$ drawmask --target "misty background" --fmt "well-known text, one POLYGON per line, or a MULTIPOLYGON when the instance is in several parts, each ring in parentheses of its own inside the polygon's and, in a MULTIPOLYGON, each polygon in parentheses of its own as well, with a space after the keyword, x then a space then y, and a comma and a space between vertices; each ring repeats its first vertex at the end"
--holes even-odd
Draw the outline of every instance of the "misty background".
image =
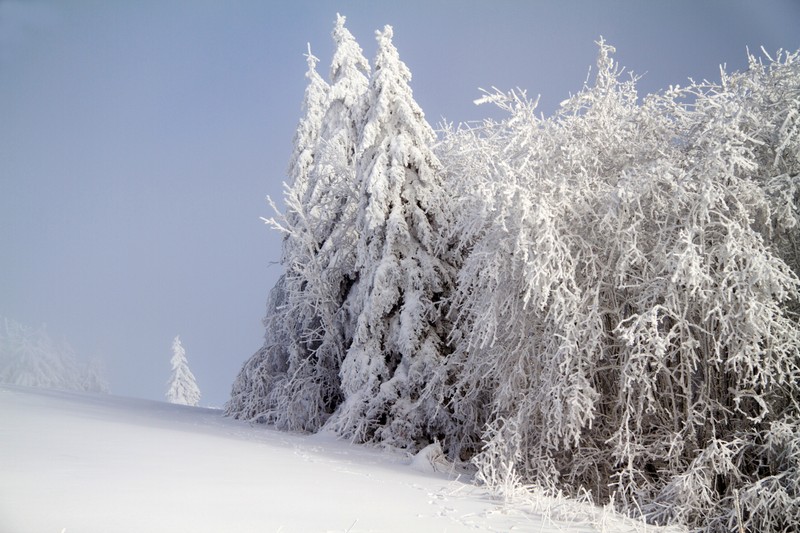
POLYGON ((579 90, 595 60, 599 35, 617 48, 617 63, 643 77, 638 84, 640 96, 692 79, 718 80, 720 63, 730 71, 746 68, 746 50, 800 49, 800 2, 792 0, 634 1, 367 1, 208 1, 176 0, 135 2, 0 0, 0 315, 34 327, 45 324, 52 338, 66 340, 83 359, 98 357, 105 361, 112 393, 163 400, 169 375, 172 339, 179 334, 202 394, 201 405, 222 406, 241 364, 262 344, 266 295, 280 274, 280 237, 259 219, 273 214, 264 197, 279 199, 306 82, 306 45, 309 41, 325 78, 333 49, 330 35, 337 11, 347 16, 347 25, 371 61, 375 53, 374 31, 391 23, 396 47, 413 74, 414 95, 432 125, 497 116, 495 109, 474 106, 480 88, 526 89, 531 96, 541 94, 540 109, 547 116, 570 94, 579 90))

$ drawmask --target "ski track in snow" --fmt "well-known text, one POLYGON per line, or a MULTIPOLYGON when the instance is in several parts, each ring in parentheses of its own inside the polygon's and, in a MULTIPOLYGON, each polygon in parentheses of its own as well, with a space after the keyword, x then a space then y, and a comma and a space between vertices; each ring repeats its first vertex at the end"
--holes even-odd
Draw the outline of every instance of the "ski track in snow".
POLYGON ((369 532, 422 531, 555 532, 632 531, 636 529, 585 521, 560 523, 492 499, 486 491, 453 474, 420 472, 410 467, 411 459, 400 452, 353 445, 330 434, 302 435, 287 433, 222 417, 219 410, 182 406, 146 400, 0 385, 0 533, 229 532, 369 532))

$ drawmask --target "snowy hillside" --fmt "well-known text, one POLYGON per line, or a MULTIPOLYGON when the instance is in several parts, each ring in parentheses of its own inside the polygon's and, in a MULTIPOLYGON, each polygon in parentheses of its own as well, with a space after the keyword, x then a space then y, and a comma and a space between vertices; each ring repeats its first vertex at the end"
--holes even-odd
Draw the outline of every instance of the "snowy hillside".
POLYGON ((543 501, 540 514, 525 513, 520 505, 505 507, 465 479, 439 472, 424 472, 412 467, 412 457, 351 445, 328 435, 300 436, 223 418, 219 411, 136 399, 0 385, 0 533, 228 532, 435 531, 530 531, 543 532, 642 531, 601 510, 543 501))

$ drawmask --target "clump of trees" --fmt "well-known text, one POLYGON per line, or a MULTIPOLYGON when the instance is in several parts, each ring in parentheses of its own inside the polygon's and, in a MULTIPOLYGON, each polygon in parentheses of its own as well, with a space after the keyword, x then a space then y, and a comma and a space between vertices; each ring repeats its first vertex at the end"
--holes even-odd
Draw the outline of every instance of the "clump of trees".
POLYGON ((109 393, 109 386, 105 374, 104 366, 100 359, 94 358, 87 363, 82 363, 66 341, 55 342, 44 327, 32 328, 5 317, 0 317, 0 383, 33 387, 102 393, 109 393))
POLYGON ((587 492, 597 501, 657 524, 680 524, 708 531, 787 531, 800 522, 800 255, 800 64, 797 52, 751 58, 746 72, 721 74, 719 83, 695 83, 639 98, 634 77, 624 77, 608 44, 600 40, 594 79, 549 117, 537 116, 535 103, 520 91, 487 93, 479 102, 500 106, 507 118, 433 133, 410 92, 410 72, 397 56, 390 26, 377 33, 378 51, 372 72, 340 16, 333 34, 337 47, 329 85, 315 73, 316 59, 309 54, 309 83, 286 188, 286 211, 271 223, 284 232, 284 275, 273 290, 267 312, 265 345, 243 367, 226 410, 232 416, 310 432, 325 427, 360 442, 380 442, 416 451, 437 440, 450 459, 471 460, 483 482, 495 487, 529 483, 574 496, 587 492))

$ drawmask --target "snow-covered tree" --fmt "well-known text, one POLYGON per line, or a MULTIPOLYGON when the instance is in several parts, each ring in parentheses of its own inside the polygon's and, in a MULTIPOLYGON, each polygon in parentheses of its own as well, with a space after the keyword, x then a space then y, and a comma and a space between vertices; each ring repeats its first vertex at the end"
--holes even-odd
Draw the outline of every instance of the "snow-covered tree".
POLYGON ((319 288, 320 284, 309 287, 308 278, 318 278, 315 274, 319 269, 315 260, 317 253, 316 239, 312 233, 313 225, 305 199, 314 178, 313 172, 316 164, 316 149, 323 116, 327 108, 329 87, 316 71, 317 58, 312 55, 309 47, 307 58, 308 70, 306 74, 308 82, 302 106, 304 113, 296 130, 293 150, 288 169, 289 181, 284 183, 286 210, 280 222, 270 219, 272 225, 284 232, 282 261, 285 271, 271 291, 265 319, 265 343, 250 359, 243 368, 234 384, 231 398, 225 409, 229 415, 249 420, 256 419, 292 429, 300 429, 290 422, 295 419, 289 406, 288 389, 291 385, 290 366, 308 357, 308 343, 313 344, 311 329, 319 329, 313 287, 319 288))
POLYGON ((200 399, 200 391, 196 383, 195 377, 189 368, 185 350, 183 347, 179 336, 175 336, 172 346, 173 354, 170 361, 172 369, 171 377, 168 383, 168 389, 166 393, 167 400, 171 403, 192 406, 197 406, 200 399))
MULTIPOLYGON (((764 135, 774 129, 757 117, 754 90, 740 90, 744 83, 676 89, 638 101, 634 81, 622 82, 610 47, 601 41, 596 82, 565 102, 553 119, 536 119, 533 104, 518 94, 486 96, 512 113, 507 121, 455 133, 442 156, 454 181, 468 179, 476 198, 459 199, 461 217, 447 237, 468 250, 458 279, 456 353, 447 361, 457 379, 453 402, 462 442, 482 447, 475 459, 481 478, 498 488, 512 482, 534 483, 572 494, 589 491, 600 504, 610 501, 619 509, 657 523, 678 523, 711 531, 736 530, 781 531, 800 520, 800 479, 796 455, 800 366, 800 327, 790 310, 798 298, 798 278, 763 232, 765 213, 775 212, 768 188, 755 179, 760 153, 796 154, 800 147, 791 135, 764 135)), ((784 88, 772 94, 773 101, 796 102, 800 71, 792 60, 772 72, 784 88)), ((792 122, 790 110, 762 109, 792 122)), ((758 82, 775 89, 774 79, 758 82)), ((797 177, 781 176, 788 185, 797 177)))
POLYGON ((358 201, 355 178, 355 153, 364 113, 364 100, 369 81, 370 67, 354 37, 345 26, 345 17, 338 15, 332 35, 335 47, 330 69, 330 82, 326 109, 319 124, 318 138, 315 146, 315 163, 310 184, 302 201, 308 217, 307 223, 320 257, 319 263, 330 278, 327 283, 344 283, 343 278, 352 273, 355 255, 349 238, 353 219, 358 201))
POLYGON ((332 34, 335 47, 330 69, 330 87, 328 108, 323 118, 317 147, 318 163, 314 171, 314 188, 304 202, 310 211, 317 252, 313 265, 316 270, 308 279, 312 285, 317 285, 315 306, 320 319, 322 335, 315 353, 323 366, 335 372, 337 384, 339 366, 351 341, 354 318, 343 309, 343 303, 356 279, 356 246, 355 219, 359 202, 359 193, 356 175, 356 151, 366 111, 366 94, 369 82, 370 66, 357 42, 345 26, 345 17, 337 14, 337 20, 332 34))
POLYGON ((331 68, 330 85, 326 85, 325 99, 319 98, 315 116, 317 138, 305 140, 314 149, 314 164, 309 173, 309 184, 303 197, 299 187, 291 185, 286 192, 287 215, 281 229, 287 232, 287 242, 295 242, 295 253, 284 253, 288 293, 286 309, 291 327, 287 379, 283 384, 282 403, 276 422, 281 427, 296 430, 315 430, 322 426, 341 401, 339 368, 347 342, 340 308, 352 276, 353 248, 350 232, 355 200, 352 149, 358 123, 358 104, 365 86, 369 67, 352 35, 344 26, 345 18, 338 15, 332 36, 336 47, 331 68), (300 215, 294 220, 290 217, 294 214, 300 215))
POLYGON ((97 357, 93 357, 85 367, 82 387, 84 391, 107 394, 111 391, 106 374, 106 370, 105 365, 101 359, 97 357))
POLYGON ((377 33, 378 49, 372 76, 357 44, 339 16, 333 34, 336 47, 329 86, 321 82, 309 53, 309 87, 290 165, 285 214, 271 222, 285 233, 282 276, 269 297, 264 347, 246 363, 234 386, 227 413, 289 429, 314 430, 324 426, 350 438, 419 450, 432 441, 452 460, 473 460, 480 478, 494 488, 530 483, 558 493, 585 495, 656 524, 675 523, 706 531, 789 531, 800 521, 800 204, 800 68, 797 53, 751 60, 747 72, 722 75, 720 83, 693 83, 639 99, 635 76, 624 80, 611 46, 600 40, 595 78, 549 118, 541 117, 523 91, 486 93, 478 102, 497 104, 509 118, 446 130, 438 142, 409 88, 410 74, 393 45, 391 26, 377 33))
POLYGON ((774 59, 766 55, 767 64, 761 59, 750 54, 748 71, 732 73, 721 72, 722 78, 720 84, 704 83, 683 90, 696 98, 696 104, 691 113, 683 113, 684 129, 695 131, 690 142, 694 153, 706 153, 709 161, 715 160, 715 166, 725 165, 738 176, 747 175, 751 178, 738 186, 747 185, 740 192, 743 202, 760 202, 760 212, 753 218, 753 226, 792 268, 800 276, 800 245, 798 241, 800 222, 800 155, 795 148, 800 144, 800 97, 797 90, 798 55, 779 51, 774 59), (727 139, 721 144, 718 139, 727 139))
POLYGON ((439 161, 432 151, 435 135, 413 97, 409 84, 411 74, 392 43, 392 27, 386 26, 382 32, 377 32, 378 50, 368 93, 367 114, 356 155, 359 190, 359 208, 356 221, 358 282, 354 285, 346 303, 347 311, 357 319, 353 340, 342 366, 342 385, 345 401, 331 426, 342 434, 361 440, 374 439, 409 448, 422 447, 437 436, 446 436, 449 432, 444 386, 438 372, 447 353, 446 341, 448 333, 442 302, 449 292, 453 274, 450 267, 437 256, 435 248, 440 194, 439 161))
POLYGON ((26 386, 78 391, 101 392, 89 384, 90 368, 85 369, 81 367, 74 351, 65 341, 54 342, 43 326, 39 328, 31 328, 5 317, 0 317, 0 383, 6 383, 26 386))
POLYGON ((354 153, 361 121, 363 95, 367 87, 369 66, 353 36, 344 26, 345 18, 339 15, 332 35, 336 47, 331 67, 330 86, 316 72, 316 58, 308 53, 308 84, 303 105, 304 115, 298 125, 285 193, 286 210, 283 216, 268 222, 285 234, 282 262, 285 272, 274 292, 265 322, 267 329, 265 345, 247 364, 234 387, 234 394, 226 409, 229 414, 250 419, 257 418, 290 430, 315 430, 322 426, 341 401, 339 369, 349 342, 348 318, 342 313, 342 303, 354 280, 355 240, 353 220, 357 204, 355 184, 354 153))

